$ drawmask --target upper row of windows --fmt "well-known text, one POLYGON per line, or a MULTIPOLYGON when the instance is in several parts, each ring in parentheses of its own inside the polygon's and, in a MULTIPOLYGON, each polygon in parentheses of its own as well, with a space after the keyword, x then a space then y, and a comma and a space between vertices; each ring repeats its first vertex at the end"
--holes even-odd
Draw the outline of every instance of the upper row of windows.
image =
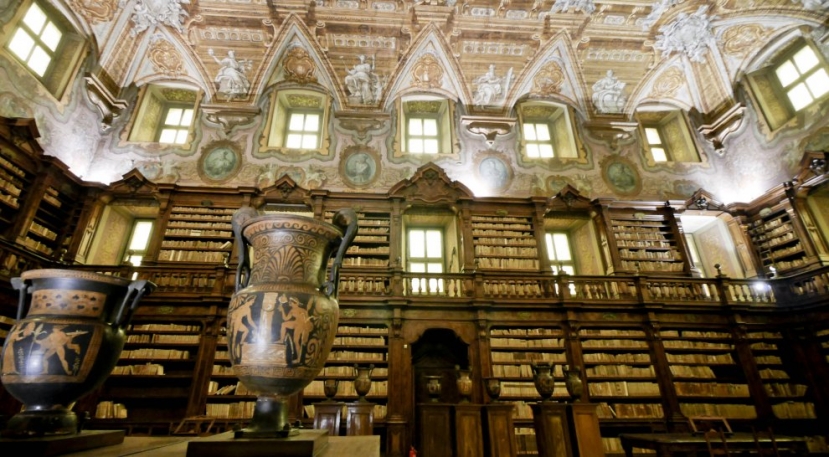
MULTIPOLYGON (((749 76, 749 83, 768 123, 774 128, 781 126, 799 111, 825 99, 829 93, 829 67, 823 57, 811 44, 802 41, 793 49, 774 59, 776 64, 749 76)), ((56 64, 67 37, 58 20, 34 1, 19 18, 6 44, 7 49, 48 87, 55 78, 49 74, 68 67, 56 64)), ((566 107, 531 105, 525 109, 519 107, 521 147, 525 157, 531 159, 562 158, 578 158, 570 114, 566 107)), ((638 112, 642 136, 649 159, 653 162, 696 162, 699 158, 687 118, 681 111, 638 112)), ((449 111, 445 100, 421 103, 419 99, 411 105, 419 108, 403 107, 401 124, 403 153, 415 154, 449 153, 452 147, 449 111)), ((160 97, 145 97, 137 113, 141 120, 135 122, 129 140, 157 142, 167 144, 187 144, 193 125, 197 103, 185 104, 160 97), (151 109, 145 105, 152 103, 158 106, 151 109)), ((303 104, 296 108, 283 99, 273 100, 279 112, 273 119, 268 147, 280 147, 297 150, 319 150, 322 146, 327 115, 326 103, 317 103, 316 108, 303 104)))

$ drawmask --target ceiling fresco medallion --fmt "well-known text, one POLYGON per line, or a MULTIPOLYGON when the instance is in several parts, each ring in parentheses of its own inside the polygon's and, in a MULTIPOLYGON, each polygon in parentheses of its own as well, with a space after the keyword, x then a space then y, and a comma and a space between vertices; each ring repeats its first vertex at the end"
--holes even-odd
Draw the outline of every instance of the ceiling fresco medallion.
POLYGON ((317 79, 315 75, 316 67, 313 60, 305 49, 297 45, 293 45, 287 54, 283 61, 283 65, 285 73, 285 80, 302 84, 316 83, 317 79))
POLYGON ((166 76, 178 76, 184 74, 184 66, 180 55, 172 44, 160 37, 153 37, 148 53, 150 61, 155 71, 166 76))
POLYGON ((430 89, 442 87, 442 81, 444 72, 439 62, 431 53, 427 53, 419 59, 412 69, 412 78, 414 86, 423 89, 430 89))
POLYGON ((602 161, 602 177, 605 182, 614 193, 623 196, 634 196, 639 194, 642 189, 642 183, 641 178, 634 164, 629 160, 620 156, 610 156, 602 161))
POLYGON ((514 175, 511 167, 499 154, 493 153, 487 153, 483 154, 479 154, 475 162, 475 171, 478 181, 485 187, 494 192, 500 192, 506 190, 512 182, 514 175))
POLYGON ((347 185, 353 188, 364 188, 369 186, 375 182, 380 174, 381 168, 379 155, 373 149, 362 146, 351 146, 343 151, 340 163, 340 173, 347 185))
POLYGON ((542 67, 533 78, 533 83, 532 94, 540 96, 548 96, 559 93, 565 80, 565 75, 561 66, 558 62, 551 61, 542 67))
POLYGON ((201 156, 198 161, 198 173, 201 178, 207 182, 217 184, 224 183, 235 177, 241 168, 242 160, 241 148, 236 144, 227 140, 219 140, 208 144, 202 150, 201 156))

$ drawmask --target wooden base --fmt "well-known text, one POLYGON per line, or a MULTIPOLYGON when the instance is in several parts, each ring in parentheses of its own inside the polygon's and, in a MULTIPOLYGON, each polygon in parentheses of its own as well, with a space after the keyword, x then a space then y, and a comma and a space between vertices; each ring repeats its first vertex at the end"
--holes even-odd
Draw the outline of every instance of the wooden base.
POLYGON ((514 405, 511 403, 492 403, 484 406, 485 419, 484 424, 485 449, 488 451, 485 455, 489 457, 516 457, 517 453, 517 448, 513 418, 514 405))
POLYGON ((352 436, 373 435, 373 413, 375 404, 367 402, 354 402, 347 404, 347 436, 352 436))
POLYGON ((0 438, 0 447, 5 455, 47 457, 120 444, 124 441, 125 432, 121 430, 95 430, 93 431, 83 431, 79 434, 71 435, 50 436, 33 438, 0 438))
POLYGON ((237 439, 233 438, 233 432, 229 432, 204 438, 197 439, 189 442, 187 448, 187 457, 318 457, 328 445, 328 432, 324 430, 300 430, 298 435, 285 438, 269 439, 249 439, 243 438, 237 439))

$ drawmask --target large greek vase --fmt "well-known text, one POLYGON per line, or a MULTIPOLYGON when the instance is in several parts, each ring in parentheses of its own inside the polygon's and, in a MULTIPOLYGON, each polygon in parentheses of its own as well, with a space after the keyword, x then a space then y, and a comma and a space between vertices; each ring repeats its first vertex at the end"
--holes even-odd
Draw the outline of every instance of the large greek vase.
POLYGON ((142 296, 154 289, 155 285, 145 280, 135 281, 83 271, 55 269, 30 270, 11 280, 13 287, 20 292, 16 323, 9 331, 0 361, 0 379, 8 392, 24 404, 23 411, 11 418, 3 434, 17 437, 73 434, 79 431, 77 416, 71 410, 77 400, 101 385, 116 365, 126 340, 125 330, 142 296))
POLYGON ((331 224, 306 217, 289 214, 259 216, 251 207, 243 207, 234 214, 232 223, 239 254, 239 266, 236 277, 236 289, 228 309, 228 345, 234 374, 258 396, 251 425, 235 435, 246 438, 271 438, 293 434, 287 419, 286 398, 307 386, 323 368, 336 335, 338 321, 337 284, 342 258, 355 235, 357 227, 356 214, 351 210, 342 210, 336 214, 331 224), (327 280, 328 261, 334 255, 327 280))

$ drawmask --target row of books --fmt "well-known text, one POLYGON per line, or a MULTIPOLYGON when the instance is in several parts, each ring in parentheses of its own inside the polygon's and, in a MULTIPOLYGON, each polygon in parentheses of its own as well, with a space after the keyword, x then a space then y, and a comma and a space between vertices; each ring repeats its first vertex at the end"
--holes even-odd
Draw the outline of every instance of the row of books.
POLYGON ((483 268, 510 269, 538 269, 538 260, 532 259, 514 259, 506 258, 502 259, 496 258, 488 258, 484 257, 482 258, 478 258, 478 267, 483 268))
POLYGON ((620 362, 627 363, 650 363, 650 355, 647 353, 623 353, 619 354, 599 353, 584 353, 583 358, 584 362, 591 363, 616 363, 620 362))
POLYGON ((472 233, 474 237, 505 237, 508 239, 532 238, 534 241, 534 236, 529 229, 526 232, 510 230, 482 229, 478 228, 474 228, 472 233))
POLYGON ((648 345, 646 341, 641 340, 619 339, 587 339, 582 341, 582 348, 632 348, 637 349, 642 348, 647 349, 648 345))
POLYGON ((190 359, 190 352, 185 350, 167 349, 161 349, 141 348, 143 349, 129 350, 123 350, 120 359, 190 359))
POLYGON ((222 386, 216 381, 210 381, 208 384, 208 395, 254 395, 243 383, 239 382, 222 386))
POLYGON ((549 338, 531 339, 509 338, 491 338, 490 345, 495 347, 499 346, 503 347, 518 348, 523 348, 527 347, 534 348, 562 348, 564 343, 564 339, 549 338))
POLYGON ((475 237, 475 245, 509 245, 532 246, 537 246, 535 238, 525 236, 520 238, 494 237, 475 237))
POLYGON ((347 257, 343 259, 343 266, 388 266, 389 260, 387 259, 367 258, 356 256, 358 257, 347 257))
POLYGON ((627 247, 656 248, 668 248, 673 246, 670 242, 666 241, 640 240, 617 240, 617 247, 627 247))
POLYGON ((501 246, 475 245, 475 252, 476 256, 485 256, 490 255, 507 256, 536 257, 538 253, 537 249, 533 247, 523 247, 501 246))
POLYGON ((671 260, 679 257, 675 251, 658 251, 642 250, 620 249, 619 252, 620 256, 632 258, 659 260, 671 260))
POLYGON ((588 390, 590 395, 597 396, 660 396, 659 385, 654 382, 631 382, 625 381, 609 382, 588 382, 588 390))
POLYGON ((359 235, 354 238, 354 242, 388 242, 388 236, 384 235, 359 235))
POLYGON ((123 404, 110 401, 102 401, 97 404, 95 414, 95 418, 100 419, 126 419, 128 416, 128 410, 123 404))
POLYGON ((804 396, 807 390, 807 386, 802 384, 782 383, 769 383, 764 385, 765 389, 769 395, 773 397, 782 396, 786 397, 791 396, 804 396))
MULTIPOLYGON (((387 417, 387 405, 375 404, 372 413, 374 421, 383 420, 387 417)), ((313 419, 315 416, 315 407, 312 403, 311 405, 306 405, 303 407, 305 414, 306 418, 313 419)), ((343 405, 342 417, 347 417, 347 405, 343 405)))
POLYGON ((227 253, 223 252, 186 251, 178 250, 160 250, 158 254, 158 261, 182 261, 197 262, 214 263, 223 262, 227 253))
POLYGON ((250 401, 246 402, 224 403, 207 403, 206 408, 206 415, 219 418, 238 419, 248 419, 252 417, 256 402, 250 401))
POLYGON ((371 248, 363 246, 357 245, 353 245, 348 248, 347 254, 351 255, 360 253, 365 254, 381 254, 386 255, 390 253, 389 247, 385 246, 371 248))
MULTIPOLYGON (((531 380, 533 376, 531 365, 527 364, 523 364, 519 365, 492 365, 492 372, 494 377, 510 377, 512 378, 517 377, 524 378, 531 380)), ((560 378, 564 376, 563 371, 563 365, 555 365, 554 367, 553 376, 560 378)))
POLYGON ((214 222, 200 221, 192 222, 176 221, 173 223, 168 224, 168 228, 188 228, 203 229, 207 227, 211 229, 222 230, 226 230, 231 228, 229 218, 226 222, 214 222))
POLYGON ((771 365, 778 365, 782 364, 782 359, 778 356, 766 355, 764 356, 756 356, 754 361, 758 364, 771 365))
POLYGON ((383 335, 388 335, 388 329, 384 327, 372 327, 360 326, 340 325, 337 329, 337 335, 360 334, 383 335))
POLYGON ((515 231, 517 230, 532 231, 532 226, 527 223, 505 223, 493 221, 477 221, 473 220, 473 227, 484 230, 486 229, 507 230, 511 230, 515 231))
POLYGON ((615 404, 599 403, 597 410, 597 417, 606 419, 615 418, 629 419, 632 418, 660 418, 664 417, 664 412, 661 404, 657 403, 647 404, 641 404, 619 403, 615 404))
POLYGON ((659 335, 664 338, 694 338, 717 339, 731 339, 731 334, 726 332, 708 331, 684 330, 662 330, 659 335))
POLYGON ((751 343, 750 347, 751 349, 760 350, 777 350, 778 346, 777 345, 773 343, 763 342, 758 342, 754 343, 751 343))
POLYGON ((229 238, 233 236, 232 232, 227 230, 216 230, 180 228, 170 227, 169 226, 164 235, 175 236, 206 236, 225 237, 229 238))
MULTIPOLYGON (((368 396, 384 396, 388 395, 388 381, 372 381, 368 396)), ((313 380, 304 390, 304 395, 311 396, 324 396, 323 381, 317 380, 313 380)), ((356 397, 358 395, 354 387, 353 382, 339 382, 336 396, 356 397)))
POLYGON ((786 402, 772 405, 772 411, 777 418, 784 419, 812 419, 816 418, 814 403, 796 402, 786 402))
POLYGON ((385 338, 381 336, 373 337, 366 337, 344 336, 337 336, 334 340, 334 345, 356 345, 379 346, 386 346, 386 342, 385 338))
POLYGON ((520 362, 541 361, 566 363, 566 355, 562 353, 534 352, 491 352, 491 357, 493 362, 520 362))
POLYGON ((607 329, 585 328, 579 331, 579 336, 591 336, 614 337, 634 337, 643 338, 646 336, 643 330, 623 329, 607 329))
MULTIPOLYGON (((353 377, 357 375, 354 368, 350 366, 327 366, 321 371, 320 376, 339 377, 353 377)), ((377 367, 372 370, 371 375, 372 378, 379 377, 388 377, 388 369, 385 367, 377 367)))
POLYGON ((141 324, 129 326, 128 330, 141 331, 153 331, 162 332, 166 331, 183 332, 200 332, 200 326, 196 325, 167 324, 150 323, 152 324, 141 324))
POLYGON ((114 375, 163 375, 165 374, 163 365, 158 364, 149 363, 142 365, 137 365, 117 366, 113 368, 112 373, 114 375))
POLYGON ((733 344, 714 342, 686 340, 667 340, 663 342, 665 348, 694 349, 723 349, 730 350, 734 348, 733 344))
POLYGON ((707 379, 714 379, 716 376, 712 369, 708 366, 698 365, 691 366, 685 365, 671 365, 670 370, 673 375, 679 377, 687 377, 707 379))
POLYGON ((647 377, 655 377, 655 371, 653 366, 643 367, 636 367, 625 365, 599 365, 586 369, 585 372, 586 376, 591 377, 614 376, 647 377))
POLYGON ((527 223, 529 219, 525 217, 503 216, 486 216, 476 215, 471 217, 472 222, 480 222, 521 223, 527 223))
POLYGON ((342 360, 379 361, 386 361, 387 354, 383 352, 369 352, 347 351, 332 351, 328 358, 329 361, 334 360, 342 360))
POLYGON ((162 242, 162 248, 187 248, 210 249, 218 250, 231 248, 229 242, 202 241, 190 240, 166 240, 162 242))
POLYGON ((490 336, 494 337, 497 336, 535 336, 558 335, 562 334, 561 330, 550 328, 521 328, 499 329, 490 329, 490 336))
POLYGON ((30 226, 29 231, 45 237, 50 240, 56 240, 57 236, 57 233, 42 225, 34 221, 32 221, 30 226))
POLYGON ((180 206, 175 206, 171 209, 173 213, 181 213, 204 214, 227 215, 232 215, 236 210, 236 208, 210 208, 199 206, 200 207, 180 206))
POLYGON ((691 403, 680 403, 680 410, 686 417, 697 416, 716 416, 737 419, 755 419, 757 415, 754 405, 730 404, 691 403))
POLYGON ((136 334, 128 335, 126 342, 129 343, 144 343, 187 344, 195 344, 199 343, 200 335, 172 334, 136 334))
POLYGON ((722 383, 675 382, 674 385, 677 395, 682 396, 700 396, 723 397, 750 397, 748 384, 722 383))
POLYGON ((767 368, 763 369, 760 369, 759 372, 761 379, 789 379, 788 373, 782 370, 776 369, 767 368))
POLYGON ((667 360, 671 363, 697 363, 713 365, 714 364, 734 364, 733 356, 729 353, 721 354, 681 354, 667 353, 667 360))

